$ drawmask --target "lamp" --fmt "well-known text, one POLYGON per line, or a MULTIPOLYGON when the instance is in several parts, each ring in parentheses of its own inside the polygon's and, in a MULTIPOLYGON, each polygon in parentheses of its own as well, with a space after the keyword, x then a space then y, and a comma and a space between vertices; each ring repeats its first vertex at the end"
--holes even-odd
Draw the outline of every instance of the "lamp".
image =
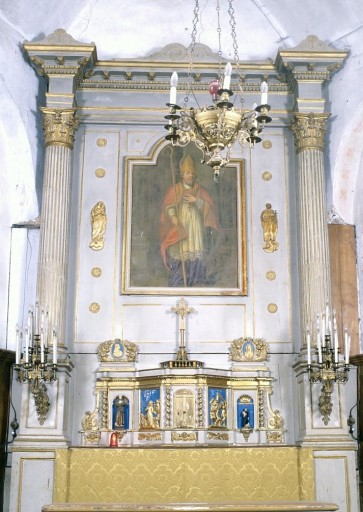
POLYGON ((27 324, 25 328, 16 327, 16 354, 15 369, 17 373, 17 380, 22 383, 28 382, 33 395, 39 423, 43 424, 49 409, 50 404, 45 382, 52 382, 56 380, 57 362, 57 336, 54 328, 52 334, 53 354, 52 361, 48 363, 49 346, 48 339, 49 335, 48 324, 48 313, 36 300, 35 307, 29 307, 27 319, 27 324))
MULTIPOLYGON (((262 139, 258 136, 267 122, 272 122, 268 114, 270 107, 267 102, 268 94, 268 86, 266 82, 261 83, 261 104, 249 110, 238 109, 230 100, 234 93, 231 89, 232 67, 229 61, 225 67, 223 77, 221 71, 221 33, 219 13, 219 0, 217 2, 219 45, 219 78, 212 81, 209 88, 213 104, 202 108, 187 108, 190 92, 191 94, 193 57, 196 41, 196 28, 199 18, 199 7, 198 0, 195 0, 194 18, 190 50, 190 64, 188 78, 188 87, 183 108, 176 104, 176 95, 178 80, 178 76, 175 71, 171 77, 170 86, 169 113, 164 117, 169 121, 165 127, 169 132, 165 138, 175 146, 185 146, 192 141, 203 152, 203 161, 214 170, 214 180, 218 183, 220 169, 229 163, 230 157, 230 150, 237 139, 242 146, 252 147, 262 139)), ((239 81, 238 85, 241 90, 241 78, 239 74, 239 66, 238 49, 236 37, 233 0, 228 0, 229 6, 228 12, 230 19, 235 59, 239 81)))
POLYGON ((316 347, 313 352, 311 345, 311 336, 309 326, 307 326, 306 333, 307 355, 307 369, 310 382, 315 383, 322 383, 321 393, 319 399, 318 405, 324 424, 328 425, 333 406, 331 398, 334 382, 346 383, 348 379, 349 365, 350 341, 350 336, 345 327, 344 334, 344 357, 342 358, 340 352, 335 309, 331 316, 329 304, 327 303, 325 313, 317 316, 316 329, 316 347))

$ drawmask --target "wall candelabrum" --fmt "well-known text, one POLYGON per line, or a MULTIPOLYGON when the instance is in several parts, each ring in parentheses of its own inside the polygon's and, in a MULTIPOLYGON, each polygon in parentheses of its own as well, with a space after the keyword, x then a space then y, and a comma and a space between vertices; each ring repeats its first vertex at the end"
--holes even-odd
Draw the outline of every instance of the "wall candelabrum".
POLYGON ((16 358, 15 367, 18 382, 30 384, 30 390, 33 396, 39 423, 43 424, 49 411, 50 403, 47 391, 46 383, 51 383, 57 379, 57 337, 55 328, 50 334, 48 327, 48 312, 36 302, 35 307, 30 307, 28 313, 26 327, 20 328, 17 324, 16 331, 16 358), (52 345, 52 354, 50 354, 50 345, 52 345))
POLYGON ((306 329, 307 361, 307 371, 310 382, 322 384, 318 405, 324 424, 328 425, 333 407, 332 399, 333 387, 335 382, 344 383, 348 381, 349 369, 350 335, 348 335, 347 328, 344 329, 344 355, 340 351, 335 309, 331 315, 329 305, 327 304, 325 313, 317 316, 316 329, 316 344, 312 347, 311 335, 309 325, 306 329))

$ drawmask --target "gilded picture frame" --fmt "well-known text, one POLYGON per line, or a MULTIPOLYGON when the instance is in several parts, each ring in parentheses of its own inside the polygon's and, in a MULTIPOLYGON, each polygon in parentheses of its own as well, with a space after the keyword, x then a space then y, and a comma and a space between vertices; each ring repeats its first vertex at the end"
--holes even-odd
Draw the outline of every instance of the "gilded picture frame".
MULTIPOLYGON (((245 188, 245 169, 243 160, 234 160, 221 170, 219 183, 214 182, 212 169, 201 161, 202 152, 192 144, 184 148, 174 148, 170 145, 161 144, 153 150, 153 155, 143 158, 125 158, 123 249, 121 276, 121 293, 129 295, 186 295, 247 295, 246 207, 245 188), (215 220, 208 223, 204 221, 203 249, 202 254, 204 270, 203 278, 192 284, 187 281, 186 274, 189 270, 189 261, 181 255, 182 281, 176 284, 171 278, 172 266, 169 259, 169 247, 163 238, 163 226, 164 206, 167 202, 167 198, 179 187, 178 183, 184 178, 185 165, 194 165, 195 181, 192 188, 206 191, 199 202, 215 214, 215 220)), ((179 241, 173 244, 181 247, 183 242, 179 241)), ((195 208, 193 203, 188 209, 195 208)))

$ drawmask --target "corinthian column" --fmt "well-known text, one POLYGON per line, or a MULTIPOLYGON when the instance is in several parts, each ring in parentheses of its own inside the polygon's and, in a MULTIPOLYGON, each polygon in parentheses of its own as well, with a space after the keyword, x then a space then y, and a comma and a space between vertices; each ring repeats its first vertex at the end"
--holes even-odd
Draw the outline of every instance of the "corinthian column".
POLYGON ((298 161, 298 205, 300 230, 299 234, 300 252, 300 278, 301 314, 302 330, 305 331, 306 325, 311 323, 315 326, 316 315, 324 311, 327 299, 330 303, 331 296, 329 250, 325 190, 324 155, 324 144, 327 127, 327 120, 331 114, 311 113, 295 113, 291 129, 294 134, 298 161))
POLYGON ((41 230, 37 291, 37 295, 41 304, 49 308, 49 324, 56 328, 60 347, 65 344, 65 329, 68 257, 70 213, 71 175, 72 165, 72 152, 75 134, 78 124, 74 108, 64 109, 42 108, 46 150, 41 218, 40 226, 41 230))

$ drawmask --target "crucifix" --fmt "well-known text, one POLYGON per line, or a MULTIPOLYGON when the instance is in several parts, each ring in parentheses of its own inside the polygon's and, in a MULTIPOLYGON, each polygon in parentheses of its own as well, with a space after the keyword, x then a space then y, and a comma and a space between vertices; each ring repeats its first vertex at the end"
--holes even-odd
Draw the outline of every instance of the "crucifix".
POLYGON ((188 305, 184 298, 182 298, 177 301, 176 307, 172 307, 170 311, 177 314, 179 317, 179 348, 176 359, 178 361, 188 361, 188 357, 185 346, 185 319, 188 314, 195 312, 194 308, 188 306, 188 305))

